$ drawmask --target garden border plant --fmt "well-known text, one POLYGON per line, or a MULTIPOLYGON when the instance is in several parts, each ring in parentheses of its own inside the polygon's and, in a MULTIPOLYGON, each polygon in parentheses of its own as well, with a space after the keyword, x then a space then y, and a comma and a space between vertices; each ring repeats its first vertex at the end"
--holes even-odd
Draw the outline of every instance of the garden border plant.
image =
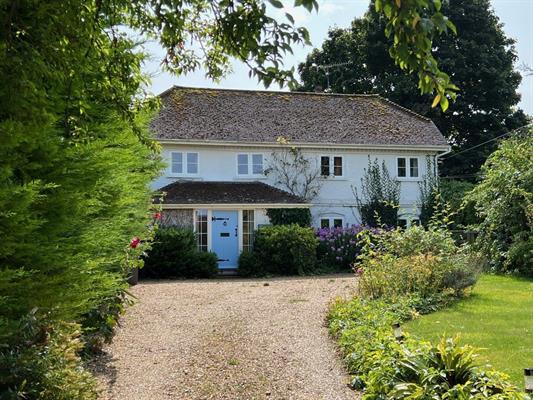
POLYGON ((432 312, 463 296, 475 282, 477 274, 476 261, 469 252, 455 245, 448 231, 434 225, 427 230, 420 227, 413 227, 404 231, 399 229, 385 232, 374 238, 367 230, 360 233, 365 243, 358 264, 360 296, 348 301, 339 299, 332 303, 327 319, 330 332, 338 341, 349 371, 353 375, 352 388, 363 389, 363 399, 400 399, 457 398, 526 399, 525 395, 510 383, 506 375, 476 364, 474 350, 467 346, 459 346, 455 339, 442 339, 436 346, 407 336, 402 337, 400 343, 393 335, 392 324, 412 319, 419 314, 432 312))

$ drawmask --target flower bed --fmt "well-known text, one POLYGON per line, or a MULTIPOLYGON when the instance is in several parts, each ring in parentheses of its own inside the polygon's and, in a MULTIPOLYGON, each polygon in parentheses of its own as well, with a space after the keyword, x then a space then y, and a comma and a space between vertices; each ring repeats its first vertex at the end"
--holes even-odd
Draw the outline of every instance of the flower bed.
POLYGON ((318 261, 324 268, 339 271, 352 269, 354 263, 361 252, 362 246, 360 235, 363 231, 368 231, 375 235, 379 234, 380 230, 376 228, 371 228, 361 225, 352 225, 351 227, 345 228, 340 227, 330 228, 322 228, 317 230, 316 234, 319 241, 317 252, 318 261))
POLYGON ((476 259, 463 248, 456 246, 448 231, 441 229, 425 230, 419 226, 402 231, 398 229, 376 234, 363 230, 358 234, 360 249, 357 266, 360 272, 359 296, 349 301, 339 300, 332 304, 328 317, 330 332, 338 340, 349 371, 353 376, 352 387, 363 390, 363 399, 463 399, 472 398, 501 400, 526 398, 509 381, 506 375, 476 363, 474 352, 469 346, 459 346, 455 339, 442 339, 438 345, 432 345, 401 334, 398 341, 393 332, 392 324, 409 320, 421 313, 428 313, 445 306, 468 293, 477 279, 478 269, 476 259))

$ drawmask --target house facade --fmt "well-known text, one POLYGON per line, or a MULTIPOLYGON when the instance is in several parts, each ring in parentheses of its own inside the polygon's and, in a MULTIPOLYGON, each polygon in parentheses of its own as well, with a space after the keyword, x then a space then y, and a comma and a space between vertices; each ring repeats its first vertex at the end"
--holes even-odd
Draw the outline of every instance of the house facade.
POLYGON ((314 227, 350 226, 361 222, 353 191, 361 191, 361 179, 370 161, 383 162, 392 177, 400 182, 400 221, 407 225, 418 220, 419 184, 437 164, 437 158, 450 150, 447 142, 432 121, 375 95, 340 95, 311 93, 254 91, 174 87, 161 94, 162 110, 150 125, 163 149, 162 154, 168 167, 154 183, 154 188, 166 193, 163 202, 163 224, 189 226, 195 230, 200 249, 218 253, 220 269, 236 268, 239 253, 252 245, 254 229, 269 223, 267 208, 310 208, 314 227), (316 193, 306 197, 286 186, 278 174, 271 173, 274 162, 279 168, 280 154, 294 148, 308 161, 307 168, 316 171, 312 184, 316 186, 316 193))

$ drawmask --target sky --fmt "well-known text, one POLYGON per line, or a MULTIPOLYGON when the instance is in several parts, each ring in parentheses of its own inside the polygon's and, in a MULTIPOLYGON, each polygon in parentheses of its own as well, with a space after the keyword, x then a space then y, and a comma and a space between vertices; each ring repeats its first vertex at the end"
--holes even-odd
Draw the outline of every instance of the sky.
MULTIPOLYGON (((285 63, 286 67, 297 66, 314 47, 320 47, 330 27, 348 27, 354 18, 362 16, 368 7, 369 0, 319 0, 319 12, 308 13, 303 7, 292 7, 293 0, 284 0, 283 3, 288 5, 281 11, 292 14, 297 26, 305 26, 310 32, 312 46, 297 46, 293 49, 294 55, 287 57, 285 63)), ((197 87, 214 87, 238 89, 264 89, 263 85, 257 82, 256 78, 249 78, 248 69, 245 65, 237 61, 233 62, 233 72, 218 83, 212 81, 205 77, 205 71, 199 70, 184 76, 177 77, 162 71, 159 64, 164 54, 162 49, 155 43, 151 43, 146 46, 146 50, 152 55, 151 60, 145 64, 144 71, 152 75, 152 84, 150 89, 154 94, 158 94, 174 85, 197 87)), ((518 69, 524 64, 533 68, 533 0, 492 0, 492 5, 496 14, 503 24, 506 35, 516 40, 516 48, 519 59, 516 65, 518 69)), ((533 75, 524 77, 519 89, 522 99, 519 105, 527 113, 533 116, 533 75)), ((287 90, 272 84, 269 90, 287 90)))

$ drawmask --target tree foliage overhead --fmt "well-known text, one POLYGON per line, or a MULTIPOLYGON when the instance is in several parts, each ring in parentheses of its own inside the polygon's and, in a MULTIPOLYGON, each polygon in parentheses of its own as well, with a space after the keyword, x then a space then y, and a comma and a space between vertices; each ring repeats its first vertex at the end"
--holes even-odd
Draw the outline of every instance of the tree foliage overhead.
MULTIPOLYGON (((459 89, 455 102, 450 102, 447 112, 432 107, 432 97, 420 94, 417 78, 406 74, 391 60, 388 50, 395 40, 386 37, 384 30, 387 25, 387 19, 376 12, 372 4, 365 16, 354 20, 348 29, 335 28, 330 30, 328 39, 322 44, 322 48, 313 50, 305 62, 299 66, 302 82, 300 90, 313 91, 318 86, 326 88, 328 71, 331 92, 340 93, 372 93, 379 94, 433 120, 452 145, 453 154, 484 142, 526 123, 526 116, 516 106, 520 99, 517 89, 521 79, 520 74, 512 69, 517 57, 513 40, 505 36, 501 24, 491 8, 489 0, 448 0, 442 2, 442 11, 456 26, 457 34, 445 34, 435 37, 432 44, 433 54, 441 69, 448 74, 459 89), (337 67, 325 68, 320 66, 346 62, 350 64, 337 67)), ((496 146, 495 141, 451 158, 449 162, 445 161, 441 171, 445 175, 470 175, 476 173, 481 165, 496 146)))

